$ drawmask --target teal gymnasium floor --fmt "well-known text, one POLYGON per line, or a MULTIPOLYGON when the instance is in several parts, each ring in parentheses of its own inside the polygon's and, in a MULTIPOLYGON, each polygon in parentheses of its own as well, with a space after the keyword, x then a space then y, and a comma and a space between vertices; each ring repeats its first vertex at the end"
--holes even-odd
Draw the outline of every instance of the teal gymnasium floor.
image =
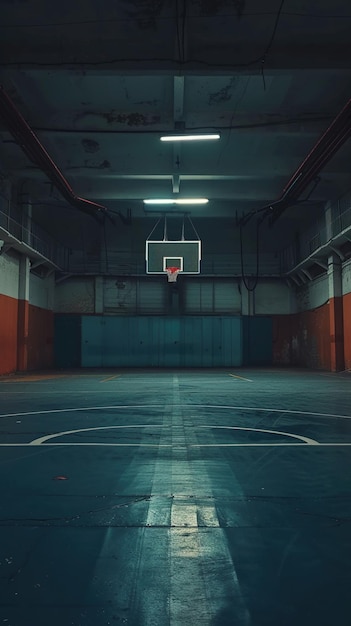
POLYGON ((0 378, 0 466, 1 470, 0 559, 0 623, 9 626, 198 626, 349 626, 351 622, 351 497, 351 375, 302 370, 86 370, 0 378))

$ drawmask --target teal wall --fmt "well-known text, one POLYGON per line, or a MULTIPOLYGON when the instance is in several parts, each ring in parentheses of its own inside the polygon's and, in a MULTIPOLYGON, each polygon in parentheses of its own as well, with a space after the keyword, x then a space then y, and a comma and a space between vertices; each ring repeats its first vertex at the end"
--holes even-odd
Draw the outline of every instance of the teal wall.
POLYGON ((54 346, 55 366, 59 368, 75 368, 81 366, 81 315, 56 315, 54 322, 54 346))
POLYGON ((243 343, 243 365, 268 365, 272 364, 273 356, 273 322, 272 317, 266 316, 244 316, 242 319, 243 343))
POLYGON ((233 366, 242 364, 241 321, 240 317, 202 317, 144 316, 116 317, 82 316, 82 339, 81 362, 83 367, 102 366, 149 367, 204 367, 233 366))
POLYGON ((272 321, 270 317, 214 316, 89 316, 57 315, 55 344, 56 348, 56 366, 61 367, 230 367, 245 365, 266 365, 272 363, 272 321))

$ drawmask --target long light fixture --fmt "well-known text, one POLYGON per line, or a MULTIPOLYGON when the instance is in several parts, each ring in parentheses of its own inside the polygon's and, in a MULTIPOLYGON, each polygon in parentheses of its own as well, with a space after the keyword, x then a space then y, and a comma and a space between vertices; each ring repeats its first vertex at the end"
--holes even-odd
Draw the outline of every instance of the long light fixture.
POLYGON ((156 198, 158 199, 143 199, 144 204, 149 205, 198 205, 207 204, 209 200, 206 198, 166 198, 162 199, 156 198))
POLYGON ((212 140, 216 140, 220 139, 220 134, 216 133, 205 133, 199 134, 182 133, 178 134, 174 134, 161 136, 160 140, 165 142, 186 141, 191 141, 212 140))

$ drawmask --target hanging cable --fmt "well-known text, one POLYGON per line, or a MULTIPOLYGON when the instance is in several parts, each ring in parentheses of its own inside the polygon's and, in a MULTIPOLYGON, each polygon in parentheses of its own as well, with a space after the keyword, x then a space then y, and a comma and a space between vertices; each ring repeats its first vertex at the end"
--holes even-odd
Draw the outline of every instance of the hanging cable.
POLYGON ((154 232, 157 228, 160 223, 162 218, 160 217, 157 221, 155 225, 147 238, 147 241, 150 240, 151 237, 154 232))
POLYGON ((185 40, 185 36, 186 16, 187 0, 183 0, 183 4, 182 23, 182 62, 185 63, 186 61, 185 40))
POLYGON ((195 234, 197 238, 197 240, 199 240, 200 242, 200 238, 198 233, 192 221, 190 216, 188 215, 187 214, 188 219, 195 234))
POLYGON ((283 7, 285 0, 281 0, 280 6, 277 12, 275 21, 272 33, 269 41, 267 45, 262 58, 263 62, 265 61, 266 57, 269 53, 274 42, 275 37, 280 19, 283 7))
POLYGON ((265 60, 263 57, 261 64, 261 73, 263 84, 263 90, 266 91, 266 82, 265 78, 264 67, 265 60))
POLYGON ((185 215, 183 215, 182 223, 182 227, 181 240, 184 241, 185 239, 185 215))

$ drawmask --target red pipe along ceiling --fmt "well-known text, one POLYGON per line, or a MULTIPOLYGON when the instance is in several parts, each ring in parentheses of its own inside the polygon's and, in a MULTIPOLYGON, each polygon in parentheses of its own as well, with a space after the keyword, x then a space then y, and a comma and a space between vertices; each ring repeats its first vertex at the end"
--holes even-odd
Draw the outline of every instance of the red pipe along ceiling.
POLYGON ((284 189, 280 198, 269 206, 271 213, 270 223, 273 224, 280 216, 284 210, 293 204, 316 178, 319 173, 348 139, 351 135, 351 98, 320 138, 290 179, 284 189))
POLYGON ((35 134, 17 109, 12 101, 1 85, 0 87, 0 117, 11 134, 28 158, 42 170, 68 203, 75 208, 92 216, 100 221, 106 216, 107 212, 106 207, 86 199, 77 196, 60 170, 51 158, 35 134))

